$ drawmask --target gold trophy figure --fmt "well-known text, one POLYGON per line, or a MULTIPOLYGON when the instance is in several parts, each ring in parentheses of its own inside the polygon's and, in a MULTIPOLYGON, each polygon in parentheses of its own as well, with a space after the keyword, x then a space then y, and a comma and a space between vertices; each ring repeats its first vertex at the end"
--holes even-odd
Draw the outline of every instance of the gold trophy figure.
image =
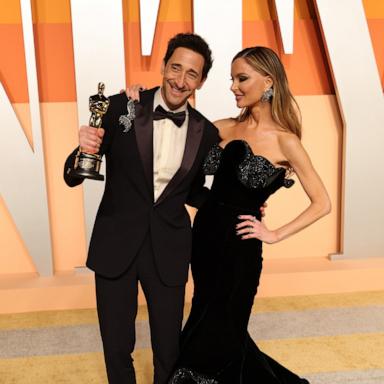
MULTIPOLYGON (((99 174, 102 155, 98 153, 96 154, 83 153, 80 148, 76 156, 74 168, 71 174, 76 177, 87 178, 97 180, 104 180, 104 176, 99 174)), ((98 94, 89 97, 89 109, 91 112, 89 123, 90 127, 100 128, 102 125, 102 117, 107 112, 110 102, 108 98, 103 95, 105 85, 101 81, 98 85, 98 94)))

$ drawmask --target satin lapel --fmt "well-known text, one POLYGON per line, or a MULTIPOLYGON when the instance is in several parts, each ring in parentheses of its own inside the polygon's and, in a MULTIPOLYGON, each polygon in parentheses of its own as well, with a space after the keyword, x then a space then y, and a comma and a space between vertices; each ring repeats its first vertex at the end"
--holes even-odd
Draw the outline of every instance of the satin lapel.
POLYGON ((156 205, 162 202, 177 186, 183 179, 191 169, 196 157, 199 148, 203 133, 204 123, 203 119, 191 108, 188 103, 189 119, 188 128, 185 147, 182 162, 180 167, 168 184, 162 193, 159 197, 155 204, 156 205))
POLYGON ((140 103, 136 104, 135 109, 136 117, 134 122, 134 126, 138 149, 142 160, 145 176, 151 193, 153 196, 153 102, 154 94, 157 88, 143 92, 141 95, 140 103))

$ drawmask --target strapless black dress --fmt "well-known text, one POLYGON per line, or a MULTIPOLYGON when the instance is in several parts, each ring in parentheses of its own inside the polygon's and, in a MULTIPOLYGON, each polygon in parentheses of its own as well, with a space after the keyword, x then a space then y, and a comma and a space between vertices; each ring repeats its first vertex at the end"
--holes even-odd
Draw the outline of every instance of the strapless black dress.
POLYGON ((302 384, 309 382, 299 377, 259 350, 247 331, 248 323, 262 268, 262 242, 256 239, 241 240, 235 229, 240 214, 250 214, 260 219, 260 207, 270 195, 283 186, 290 187, 294 182, 286 177, 286 170, 282 167, 276 167, 263 157, 254 154, 246 141, 234 140, 227 144, 224 150, 216 144, 210 152, 204 166, 206 174, 215 174, 208 201, 198 210, 193 227, 193 245, 191 265, 194 282, 194 293, 191 312, 182 333, 180 356, 169 383, 174 384, 302 384))

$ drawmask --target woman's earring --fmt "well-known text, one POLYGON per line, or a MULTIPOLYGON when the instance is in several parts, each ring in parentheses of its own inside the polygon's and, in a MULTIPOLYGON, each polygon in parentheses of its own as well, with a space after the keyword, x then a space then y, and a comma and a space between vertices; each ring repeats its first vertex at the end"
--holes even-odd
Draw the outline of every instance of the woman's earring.
POLYGON ((263 92, 261 99, 262 102, 267 102, 271 100, 269 99, 271 99, 273 95, 273 91, 272 87, 268 89, 263 92))

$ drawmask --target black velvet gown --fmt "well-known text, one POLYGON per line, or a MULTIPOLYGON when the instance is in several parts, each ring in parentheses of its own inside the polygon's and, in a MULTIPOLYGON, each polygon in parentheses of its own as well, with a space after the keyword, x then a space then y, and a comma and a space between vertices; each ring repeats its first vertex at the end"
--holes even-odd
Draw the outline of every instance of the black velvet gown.
POLYGON ((206 174, 215 174, 209 200, 198 210, 193 227, 193 248, 191 264, 194 283, 194 294, 191 313, 182 333, 181 352, 176 368, 168 383, 175 384, 302 384, 309 382, 300 378, 260 351, 247 332, 248 323, 262 268, 262 242, 256 239, 241 240, 235 229, 240 214, 250 214, 260 219, 260 207, 270 195, 282 186, 290 187, 294 181, 285 178, 286 170, 281 167, 275 167, 264 157, 253 154, 247 142, 240 140, 235 140, 228 143, 224 150, 217 145, 212 148, 204 165, 206 174))

